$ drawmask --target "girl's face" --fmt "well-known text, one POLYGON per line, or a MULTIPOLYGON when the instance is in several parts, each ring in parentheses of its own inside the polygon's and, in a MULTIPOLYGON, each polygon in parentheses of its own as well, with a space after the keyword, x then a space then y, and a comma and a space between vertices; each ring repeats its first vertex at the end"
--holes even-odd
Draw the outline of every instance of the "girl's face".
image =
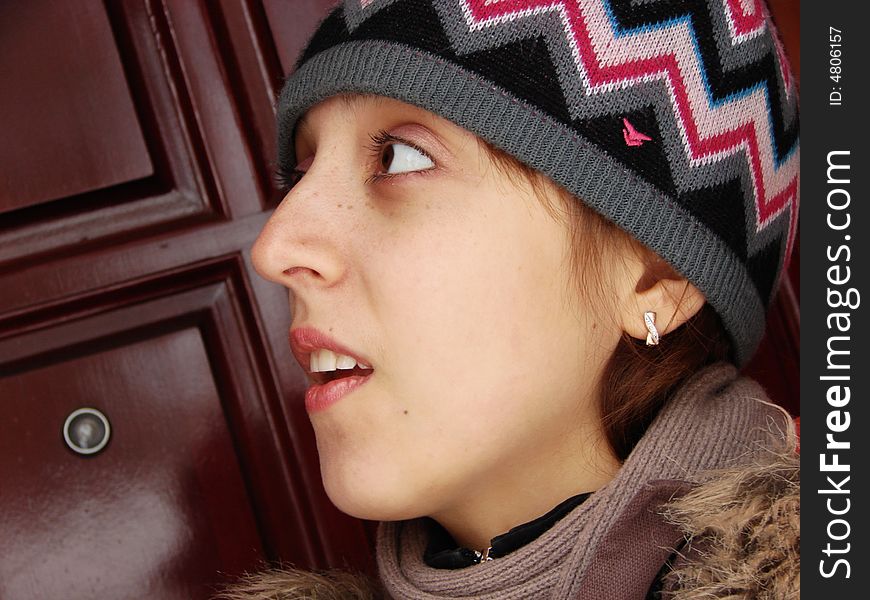
POLYGON ((257 271, 289 288, 294 328, 315 327, 370 363, 374 372, 366 383, 327 408, 311 412, 326 490, 335 504, 349 514, 373 520, 395 520, 427 515, 449 523, 508 498, 541 506, 541 513, 578 490, 576 482, 595 477, 610 458, 600 432, 594 392, 603 364, 617 344, 621 329, 605 314, 598 314, 570 283, 569 230, 551 217, 529 184, 520 177, 507 177, 470 133, 427 111, 390 99, 356 96, 330 98, 311 109, 299 128, 295 146, 304 175, 282 201, 252 249, 257 271))

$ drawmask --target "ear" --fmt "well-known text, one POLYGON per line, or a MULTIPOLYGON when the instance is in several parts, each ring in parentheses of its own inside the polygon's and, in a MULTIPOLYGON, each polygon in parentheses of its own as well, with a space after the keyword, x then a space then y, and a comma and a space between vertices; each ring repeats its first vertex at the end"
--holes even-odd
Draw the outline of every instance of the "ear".
POLYGON ((628 280, 627 292, 624 298, 622 313, 622 329, 633 337, 639 339, 646 339, 648 331, 644 322, 644 312, 651 311, 656 313, 655 322, 659 335, 663 337, 681 326, 698 312, 706 302, 706 298, 697 287, 680 275, 662 259, 656 256, 654 259, 635 263, 626 273, 628 280))

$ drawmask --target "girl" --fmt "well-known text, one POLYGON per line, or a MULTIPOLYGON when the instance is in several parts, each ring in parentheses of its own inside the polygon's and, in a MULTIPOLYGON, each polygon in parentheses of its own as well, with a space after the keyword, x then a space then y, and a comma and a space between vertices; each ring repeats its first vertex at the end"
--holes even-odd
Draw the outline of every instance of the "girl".
POLYGON ((797 218, 798 145, 795 90, 769 19, 757 3, 598 0, 348 0, 322 23, 281 94, 279 109, 279 167, 290 189, 252 249, 258 272, 290 289, 292 350, 312 382, 304 400, 316 434, 324 487, 338 508, 356 517, 381 521, 377 539, 378 585, 342 575, 271 572, 251 579, 224 597, 561 598, 730 597, 797 598, 797 482, 791 421, 736 369, 751 357, 764 329, 765 313, 790 254, 797 218))

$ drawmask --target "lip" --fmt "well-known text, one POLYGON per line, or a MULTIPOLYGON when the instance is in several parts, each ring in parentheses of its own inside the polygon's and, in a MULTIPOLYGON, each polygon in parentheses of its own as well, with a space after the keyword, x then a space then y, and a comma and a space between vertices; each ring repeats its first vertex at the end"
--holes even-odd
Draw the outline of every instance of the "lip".
POLYGON ((328 382, 324 384, 312 384, 307 390, 305 396, 305 408, 310 413, 318 412, 331 406, 353 391, 367 382, 373 376, 370 374, 365 376, 358 375, 345 377, 328 382))

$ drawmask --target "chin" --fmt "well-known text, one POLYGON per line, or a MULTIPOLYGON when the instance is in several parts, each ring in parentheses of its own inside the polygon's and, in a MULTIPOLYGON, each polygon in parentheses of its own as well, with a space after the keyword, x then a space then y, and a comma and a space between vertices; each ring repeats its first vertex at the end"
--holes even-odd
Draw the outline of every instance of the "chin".
POLYGON ((391 476, 383 465, 376 468, 359 468, 333 460, 325 460, 321 456, 321 473, 326 493, 335 506, 344 513, 357 518, 376 521, 393 521, 411 519, 429 514, 419 496, 414 493, 421 488, 399 477, 391 476))

